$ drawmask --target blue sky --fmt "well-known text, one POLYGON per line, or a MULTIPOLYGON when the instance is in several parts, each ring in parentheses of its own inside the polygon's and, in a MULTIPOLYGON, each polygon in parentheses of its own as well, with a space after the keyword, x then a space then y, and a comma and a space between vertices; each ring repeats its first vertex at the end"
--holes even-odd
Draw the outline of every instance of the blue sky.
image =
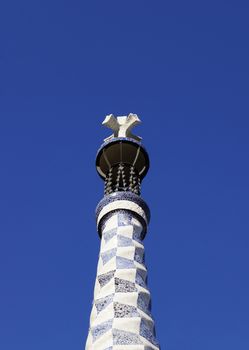
POLYGON ((249 128, 249 44, 248 1, 116 1, 101 1, 13 0, 0 3, 0 211, 0 273, 1 277, 0 300, 0 348, 6 350, 23 349, 28 350, 83 349, 88 327, 99 246, 99 240, 96 232, 94 210, 103 193, 103 184, 96 174, 94 163, 96 151, 109 132, 100 126, 105 114, 137 113, 144 123, 135 130, 142 137, 151 157, 151 168, 143 184, 143 196, 151 207, 152 219, 145 243, 150 286, 153 300, 153 314, 156 321, 157 334, 163 350, 210 350, 233 349, 248 350, 249 346, 248 216, 249 198, 248 132, 249 128))

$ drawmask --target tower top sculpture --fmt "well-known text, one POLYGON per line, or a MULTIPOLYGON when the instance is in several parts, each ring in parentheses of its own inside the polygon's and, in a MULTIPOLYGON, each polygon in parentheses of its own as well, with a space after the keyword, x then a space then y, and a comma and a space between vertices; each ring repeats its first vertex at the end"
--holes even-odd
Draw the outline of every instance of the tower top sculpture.
POLYGON ((149 157, 147 151, 141 143, 141 137, 133 135, 130 130, 135 126, 141 123, 141 122, 137 115, 131 113, 127 116, 120 116, 116 118, 111 114, 106 117, 102 124, 110 128, 115 132, 112 135, 105 139, 97 154, 96 161, 96 165, 97 171, 102 179, 105 181, 105 195, 121 191, 132 192, 135 194, 140 195, 141 189, 141 181, 145 176, 149 168, 149 157))
POLYGON ((114 115, 113 114, 107 115, 105 119, 102 124, 103 125, 112 129, 114 133, 110 136, 104 140, 105 142, 110 140, 116 137, 127 137, 133 139, 137 141, 141 141, 141 137, 133 135, 130 130, 135 126, 141 123, 141 122, 137 115, 132 113, 131 113, 127 116, 122 116, 114 117, 114 115))

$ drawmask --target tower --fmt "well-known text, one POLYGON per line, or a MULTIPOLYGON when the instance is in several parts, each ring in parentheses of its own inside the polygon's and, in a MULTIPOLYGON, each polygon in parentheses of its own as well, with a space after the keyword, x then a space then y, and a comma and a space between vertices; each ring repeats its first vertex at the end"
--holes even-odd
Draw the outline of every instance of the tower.
POLYGON ((146 202, 140 197, 141 183, 149 168, 149 158, 147 152, 141 143, 141 138, 132 134, 131 129, 141 122, 135 113, 115 118, 112 114, 106 117, 103 124, 113 130, 113 134, 105 139, 97 154, 96 161, 97 172, 104 181, 104 196, 96 208, 97 229, 101 240, 100 250, 94 294, 94 300, 90 320, 90 327, 85 350, 156 350, 160 348, 155 336, 154 322, 151 313, 151 303, 150 294, 147 284, 147 271, 144 260, 144 249, 143 240, 146 234, 150 216, 150 212, 146 202))

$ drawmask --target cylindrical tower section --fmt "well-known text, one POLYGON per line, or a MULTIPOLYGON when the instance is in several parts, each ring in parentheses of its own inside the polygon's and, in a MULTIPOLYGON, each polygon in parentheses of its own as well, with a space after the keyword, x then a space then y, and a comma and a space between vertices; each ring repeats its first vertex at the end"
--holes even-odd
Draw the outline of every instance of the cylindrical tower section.
POLYGON ((145 265, 143 240, 145 236, 150 218, 150 212, 146 203, 140 196, 142 180, 149 168, 149 157, 138 137, 131 134, 130 129, 139 122, 138 116, 131 114, 127 117, 118 117, 108 116, 103 123, 113 129, 114 134, 106 140, 99 150, 96 159, 96 167, 99 174, 105 183, 104 190, 105 196, 99 203, 96 210, 97 229, 101 240, 100 251, 94 293, 94 300, 90 320, 90 327, 85 350, 120 350, 124 349, 131 350, 156 350, 160 348, 156 339, 154 323, 151 313, 151 302, 150 294, 147 284, 147 270, 145 265))

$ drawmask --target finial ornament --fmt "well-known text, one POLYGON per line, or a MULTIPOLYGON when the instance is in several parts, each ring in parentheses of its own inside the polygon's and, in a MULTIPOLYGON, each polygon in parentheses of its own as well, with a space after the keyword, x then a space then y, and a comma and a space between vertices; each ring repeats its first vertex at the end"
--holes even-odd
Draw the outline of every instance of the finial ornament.
POLYGON ((141 121, 137 115, 132 113, 131 113, 127 116, 122 116, 114 117, 114 115, 113 114, 107 115, 105 119, 102 124, 103 125, 107 127, 112 129, 114 133, 110 136, 108 138, 104 139, 105 142, 109 141, 114 138, 118 137, 123 138, 131 138, 135 140, 141 142, 142 138, 131 133, 131 129, 135 126, 141 123, 141 121))

